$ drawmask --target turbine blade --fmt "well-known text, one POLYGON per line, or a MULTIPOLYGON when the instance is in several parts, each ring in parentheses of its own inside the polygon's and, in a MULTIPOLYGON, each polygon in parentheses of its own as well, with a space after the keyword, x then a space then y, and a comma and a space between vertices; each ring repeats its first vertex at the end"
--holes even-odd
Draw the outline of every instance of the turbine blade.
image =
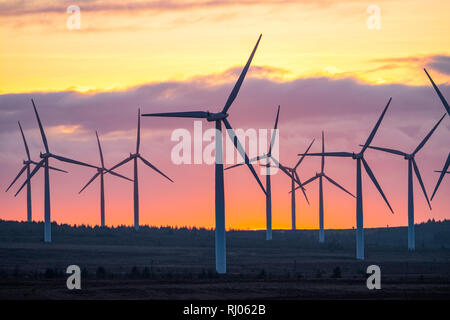
POLYGON ((235 85, 226 102, 222 111, 224 113, 226 113, 237 96, 244 79, 249 68, 252 60, 259 44, 262 34, 261 34, 258 39, 256 44, 249 58, 240 75, 235 85))
POLYGON ((104 159, 101 146, 99 138, 98 133, 99 132, 95 131, 98 145, 100 156, 102 167, 103 168, 105 168, 104 161, 104 159))
POLYGON ((292 169, 282 165, 281 163, 278 163, 279 168, 292 180, 296 181, 296 180, 291 174, 289 171, 289 170, 293 170, 292 169))
POLYGON ((230 124, 226 118, 224 118, 223 121, 227 130, 226 130, 235 147, 244 159, 245 162, 253 175, 257 181, 265 195, 266 191, 263 186, 251 163, 250 162, 248 157, 238 139, 237 136, 234 131, 230 124))
POLYGON ((344 157, 353 157, 353 153, 345 152, 326 152, 322 153, 312 153, 298 154, 298 156, 304 156, 302 155, 309 156, 323 156, 344 157))
POLYGON ((275 142, 276 135, 278 123, 279 118, 280 106, 278 106, 278 108, 275 122, 274 129, 274 133, 271 139, 268 155, 270 156, 272 151, 273 146, 275 142))
POLYGON ((60 169, 50 166, 49 165, 49 169, 52 170, 61 172, 65 173, 69 173, 67 171, 60 169))
POLYGON ((129 181, 133 182, 133 180, 126 177, 113 171, 107 171, 107 173, 109 173, 113 175, 124 179, 129 181))
MULTIPOLYGON (((407 154, 401 151, 393 149, 386 148, 373 146, 369 146, 366 148, 377 150, 402 156, 406 156, 407 154)), ((361 144, 360 146, 362 146, 361 144)))
POLYGON ((445 164, 444 165, 437 183, 435 187, 432 195, 431 199, 432 201, 438 189, 440 184, 444 177, 447 171, 450 166, 450 153, 449 153, 445 164))
MULTIPOLYGON (((59 169, 55 167, 49 166, 49 169, 52 170, 61 172, 65 173, 69 173, 67 171, 60 169, 59 169)), ((32 164, 36 165, 40 164, 38 162, 32 161, 31 162, 32 164)))
POLYGON ((303 187, 311 182, 312 182, 318 178, 320 176, 316 175, 314 176, 303 183, 299 186, 294 189, 296 190, 300 188, 303 187))
POLYGON ((39 162, 30 174, 29 180, 28 177, 18 190, 15 195, 16 197, 24 187, 35 174, 43 165, 45 161, 45 159, 44 159, 39 162))
POLYGON ((115 165, 106 171, 109 172, 110 172, 115 169, 125 164, 131 160, 132 158, 133 157, 129 157, 127 158, 115 165))
POLYGON ((194 111, 190 112, 180 112, 160 113, 142 114, 142 116, 161 117, 171 117, 190 118, 207 118, 208 116, 208 112, 200 111, 194 111))
POLYGON ((348 194, 355 198, 355 197, 352 193, 347 190, 342 186, 332 179, 326 175, 324 173, 324 176, 328 181, 336 186, 348 194))
POLYGON ((425 187, 423 183, 419 169, 414 158, 412 160, 413 166, 415 173, 420 185, 427 202, 430 209, 431 210, 432 210, 430 202, 428 197, 426 191, 425 187))
POLYGON ((27 143, 22 127, 20 123, 20 121, 18 121, 18 123, 20 130, 23 140, 27 156, 29 161, 31 161, 31 159, 29 149, 27 143))
POLYGON ((60 156, 52 154, 50 156, 60 161, 65 162, 82 166, 90 167, 92 168, 99 169, 101 169, 97 167, 80 161, 75 160, 60 156))
POLYGON ((414 151, 413 154, 414 155, 422 148, 429 139, 439 125, 446 115, 445 113, 441 118, 435 125, 427 135, 417 147, 414 151))
POLYGON ((268 162, 270 165, 270 159, 272 159, 273 163, 274 161, 275 166, 270 166, 273 167, 280 168, 281 164, 279 162, 276 158, 272 156, 268 156, 267 159, 268 157, 268 162))
POLYGON ((301 189, 304 196, 308 204, 309 206, 310 204, 310 203, 306 193, 305 189, 302 184, 300 179, 296 171, 294 171, 295 176, 299 185, 303 187, 301 189))
POLYGON ((97 172, 88 182, 79 192, 79 194, 91 184, 100 174, 100 172, 97 172))
POLYGON ((313 139, 303 155, 301 157, 296 164, 293 169, 295 170, 300 164, 301 163, 308 152, 313 144, 315 140, 316 139, 313 139))
POLYGON ((39 127, 41 135, 45 148, 46 152, 49 153, 49 149, 46 137, 41 121, 36 107, 33 99, 31 99, 32 103, 35 113, 36 117, 39 127))
MULTIPOLYGON (((270 157, 267 155, 261 155, 263 156, 258 156, 253 158, 249 160, 250 163, 254 163, 253 162, 261 160, 270 157)), ((237 164, 236 164, 226 168, 224 170, 232 169, 233 168, 244 165, 245 163, 246 162, 242 162, 237 164)))
POLYGON ((140 144, 140 107, 138 110, 138 118, 137 135, 136 152, 138 154, 139 154, 140 144))
POLYGON ((13 180, 6 190, 4 191, 6 192, 10 191, 9 190, 14 184, 23 173, 26 169, 28 165, 24 165, 17 175, 13 180))
POLYGON ((370 144, 372 141, 380 125, 389 106, 392 100, 392 97, 391 97, 388 102, 382 113, 373 129, 368 138, 361 151, 361 153, 365 153, 364 152, 370 144))
MULTIPOLYGON (((322 155, 321 164, 321 173, 324 173, 325 160, 325 156, 322 155)), ((324 135, 324 131, 322 131, 322 153, 325 153, 324 135)))
POLYGON ((440 90, 434 82, 430 75, 428 73, 426 69, 424 69, 424 70, 432 84, 432 85, 437 93, 446 110, 447 110, 447 112, 450 116, 450 107, 445 98, 442 94, 440 90))
POLYGON ((386 197, 381 188, 368 164, 364 158, 361 158, 362 161, 365 169, 370 178, 378 190, 381 195, 388 206, 391 212, 394 213, 392 208, 389 203, 386 197))
POLYGON ((166 178, 170 181, 173 182, 173 180, 171 179, 166 175, 154 166, 148 161, 141 156, 138 156, 145 164, 160 174, 166 178))

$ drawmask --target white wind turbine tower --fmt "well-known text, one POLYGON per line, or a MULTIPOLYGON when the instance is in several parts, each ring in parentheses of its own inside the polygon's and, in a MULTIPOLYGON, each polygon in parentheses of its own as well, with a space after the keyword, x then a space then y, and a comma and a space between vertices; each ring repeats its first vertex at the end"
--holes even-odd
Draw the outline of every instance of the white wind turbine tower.
MULTIPOLYGON (((315 176, 305 181, 302 185, 297 187, 296 189, 303 187, 309 183, 315 181, 313 180, 319 179, 319 242, 323 244, 325 240, 324 231, 324 206, 323 183, 323 178, 324 178, 334 185, 350 195, 355 198, 353 194, 347 190, 342 186, 325 174, 324 170, 325 164, 325 157, 326 156, 322 155, 321 164, 321 172, 316 174, 315 176)), ((325 153, 324 134, 322 130, 322 154, 325 153)))
MULTIPOLYGON (((27 184, 26 182, 27 188, 27 221, 32 223, 32 211, 31 188, 31 182, 30 178, 31 172, 31 165, 38 165, 38 163, 32 160, 30 154, 27 142, 22 128, 20 122, 18 122, 19 127, 24 144, 27 156, 27 160, 24 160, 22 169, 20 170, 18 174, 11 183, 6 190, 7 193, 9 190, 19 178, 26 170, 27 174, 27 184)), ((52 167, 49 167, 50 169, 67 173, 66 171, 52 167)))
POLYGON ((28 184, 31 179, 37 172, 41 167, 44 167, 44 192, 45 196, 44 207, 44 242, 48 243, 51 242, 51 221, 50 198, 50 179, 49 170, 50 168, 49 163, 50 157, 60 161, 69 163, 93 168, 98 169, 97 167, 89 164, 74 160, 50 153, 49 148, 44 130, 41 122, 35 105, 33 100, 31 100, 33 105, 34 110, 39 127, 44 146, 46 151, 44 154, 40 153, 41 160, 36 166, 33 170, 30 175, 17 192, 15 196, 22 190, 24 186, 28 184))
POLYGON ((393 154, 401 156, 408 161, 408 250, 413 251, 415 250, 415 242, 414 219, 414 201, 413 178, 413 169, 427 202, 431 211, 431 205, 427 195, 425 187, 423 183, 419 169, 415 160, 416 155, 423 147, 429 139, 446 115, 445 113, 444 115, 436 124, 416 148, 413 152, 409 154, 399 150, 380 147, 373 146, 369 146, 369 148, 393 154))
POLYGON ((343 152, 334 152, 314 153, 304 154, 310 156, 320 156, 343 157, 347 157, 356 160, 356 184, 357 188, 356 205, 356 258, 364 261, 364 241, 363 218, 362 186, 362 175, 361 164, 363 165, 365 170, 383 198, 392 213, 394 213, 388 201, 374 175, 367 162, 364 158, 364 153, 372 141, 390 104, 393 98, 390 98, 375 126, 369 136, 366 142, 359 153, 343 152))
POLYGON ((105 206, 104 183, 104 176, 107 172, 113 175, 127 180, 134 181, 111 170, 107 170, 105 167, 103 154, 100 142, 97 131, 96 130, 96 135, 99 152, 100 156, 101 164, 101 168, 97 168, 97 172, 79 192, 80 193, 90 185, 96 178, 100 176, 100 215, 101 227, 105 227, 105 206))
POLYGON ((139 199, 138 176, 138 159, 142 161, 146 165, 170 181, 173 182, 171 179, 147 160, 141 156, 140 151, 140 108, 138 111, 137 142, 136 143, 136 151, 133 155, 131 152, 129 156, 122 161, 110 168, 107 172, 110 172, 115 169, 127 163, 132 160, 134 164, 134 194, 133 192, 134 198, 134 226, 135 230, 139 230, 139 199))
POLYGON ((177 112, 163 113, 145 114, 142 116, 165 117, 171 117, 190 118, 205 119, 210 122, 215 122, 216 131, 215 144, 215 229, 216 272, 220 274, 226 273, 226 245, 225 222, 225 205, 224 188, 223 165, 222 130, 222 123, 226 126, 228 134, 233 142, 235 147, 240 153, 248 167, 260 186, 264 193, 266 193, 263 186, 236 135, 227 118, 229 109, 237 96, 248 70, 259 43, 262 35, 260 35, 254 48, 234 87, 229 96, 222 110, 217 113, 211 113, 207 111, 177 112))
MULTIPOLYGON (((295 193, 296 187, 295 183, 297 183, 300 187, 302 184, 298 174, 297 169, 302 162, 305 157, 304 154, 297 162, 295 166, 291 168, 283 165, 279 162, 279 167, 291 180, 291 191, 289 192, 291 195, 291 217, 292 231, 296 230, 296 198, 295 193)), ((305 188, 301 187, 305 199, 309 206, 309 200, 306 194, 305 188)), ((313 144, 315 140, 313 139, 308 147, 305 152, 306 155, 313 144)))
MULTIPOLYGON (((437 182, 432 195, 431 199, 432 201, 434 197, 445 175, 449 173, 448 168, 449 170, 450 162, 450 152, 447 159, 445 163, 437 182)), ((433 86, 441 101, 448 114, 449 116, 450 114, 450 107, 447 101, 429 74, 425 68, 424 70, 433 86)))
MULTIPOLYGON (((267 159, 267 163, 263 165, 266 169, 266 240, 272 240, 272 213, 271 190, 271 168, 270 159, 275 163, 275 167, 276 166, 280 165, 277 159, 273 157, 272 153, 275 142, 277 131, 278 121, 279 117, 280 105, 278 108, 274 127, 273 134, 271 137, 271 140, 268 153, 254 158, 250 159, 250 163, 261 160, 267 159)), ((229 167, 224 170, 226 170, 240 166, 246 163, 240 163, 229 167)))

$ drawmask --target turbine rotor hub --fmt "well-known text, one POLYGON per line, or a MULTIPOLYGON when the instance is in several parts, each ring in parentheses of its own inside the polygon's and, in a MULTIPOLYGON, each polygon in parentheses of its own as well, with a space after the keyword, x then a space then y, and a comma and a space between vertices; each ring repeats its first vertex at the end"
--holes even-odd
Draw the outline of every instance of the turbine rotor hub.
POLYGON ((228 114, 223 112, 216 113, 212 113, 208 112, 207 115, 207 121, 217 121, 222 120, 228 117, 228 114))
POLYGON ((361 159, 363 158, 363 154, 361 153, 356 153, 358 154, 353 153, 352 158, 355 159, 361 159))

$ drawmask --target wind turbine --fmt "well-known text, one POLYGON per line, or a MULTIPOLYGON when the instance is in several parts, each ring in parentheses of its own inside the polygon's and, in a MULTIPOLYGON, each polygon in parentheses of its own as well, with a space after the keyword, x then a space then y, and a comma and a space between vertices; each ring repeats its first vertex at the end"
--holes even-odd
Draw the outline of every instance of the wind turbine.
MULTIPOLYGON (((300 186, 295 189, 297 189, 308 184, 308 183, 312 182, 317 179, 319 179, 319 242, 323 244, 325 240, 324 231, 324 207, 323 184, 323 178, 327 179, 329 182, 355 198, 355 196, 335 181, 326 175, 324 171, 325 163, 325 157, 326 156, 322 155, 321 164, 321 172, 316 174, 315 176, 311 178, 306 181, 300 186)), ((324 134, 322 130, 322 154, 325 153, 324 134)))
POLYGON ((143 116, 164 117, 171 117, 190 118, 205 119, 210 122, 215 122, 216 131, 215 144, 215 236, 216 270, 220 275, 226 273, 226 257, 225 212, 224 182, 223 171, 222 129, 222 123, 226 126, 228 135, 233 142, 235 147, 240 153, 248 167, 260 186, 264 193, 266 193, 263 186, 236 135, 227 118, 229 116, 228 111, 237 96, 248 70, 259 43, 262 35, 260 35, 254 48, 234 87, 229 96, 222 110, 217 113, 211 113, 208 111, 176 112, 164 113, 144 114, 143 116))
MULTIPOLYGON (((424 70, 433 86, 441 101, 448 114, 450 115, 450 107, 447 101, 429 74, 425 68, 424 70)), ((432 201, 436 193, 441 182, 446 174, 449 174, 448 169, 450 165, 450 152, 447 159, 447 160, 442 171, 440 171, 441 173, 433 192, 431 199, 432 201)))
POLYGON ((364 261, 364 241, 363 218, 362 186, 362 175, 361 164, 363 165, 366 172, 381 195, 392 213, 394 213, 388 201, 374 175, 367 162, 364 158, 364 153, 372 141, 390 104, 393 98, 390 98, 380 117, 369 136, 366 142, 359 153, 343 152, 333 152, 313 153, 305 154, 311 156, 322 156, 343 157, 347 157, 356 160, 356 184, 357 188, 356 205, 356 223, 357 227, 356 234, 356 258, 364 261))
MULTIPOLYGON (((27 184, 26 182, 27 188, 27 222, 32 222, 32 211, 31 188, 31 182, 30 178, 31 172, 31 165, 37 165, 39 164, 31 159, 29 150, 25 136, 21 125, 19 121, 18 122, 19 128, 22 136, 27 156, 27 160, 22 161, 24 165, 17 175, 8 187, 5 192, 8 192, 9 190, 19 178, 26 170, 27 174, 27 184)), ((50 169, 67 173, 66 171, 52 167, 49 167, 50 169)))
POLYGON ((139 200, 138 177, 138 160, 140 160, 146 165, 170 181, 173 182, 171 179, 147 160, 141 156, 140 151, 140 109, 138 109, 138 117, 137 136, 136 151, 133 155, 131 152, 129 156, 122 161, 110 168, 107 172, 113 173, 111 171, 127 163, 132 160, 134 164, 134 204, 134 226, 135 230, 139 230, 139 200))
POLYGON ((440 171, 436 171, 434 172, 439 172, 441 173, 439 178, 432 195, 431 200, 433 200, 433 198, 435 195, 439 187, 439 186, 445 175, 450 173, 449 169, 450 163, 450 153, 449 153, 445 164, 444 165, 443 169, 440 171))
POLYGON ((425 187, 423 183, 419 169, 415 160, 415 156, 423 147, 429 139, 446 115, 445 113, 444 115, 436 124, 416 148, 412 153, 407 153, 395 149, 391 149, 373 146, 369 146, 369 148, 397 155, 402 156, 408 161, 408 250, 413 251, 415 250, 415 243, 414 220, 414 201, 413 178, 413 169, 427 202, 431 211, 431 205, 427 195, 425 187))
POLYGON ((105 167, 103 154, 100 142, 97 131, 95 131, 97 140, 101 163, 101 167, 97 169, 97 172, 79 192, 79 194, 91 184, 96 178, 100 176, 100 201, 101 223, 101 227, 105 227, 105 207, 104 184, 104 174, 109 173, 113 175, 127 180, 134 181, 111 170, 107 170, 105 167))
MULTIPOLYGON (((294 167, 289 167, 279 164, 280 169, 291 179, 291 216, 292 230, 296 230, 296 202, 295 193, 296 187, 295 182, 300 186, 302 186, 302 183, 297 172, 297 169, 304 159, 305 155, 303 155, 297 162, 294 167)), ((309 206, 309 201, 305 191, 304 187, 301 187, 304 196, 309 206)), ((313 139, 308 147, 305 152, 306 155, 313 144, 315 140, 313 139)))
POLYGON ((32 98, 32 103, 38 124, 45 149, 46 152, 44 154, 40 153, 40 158, 42 159, 35 167, 28 178, 22 185, 15 195, 16 196, 22 190, 24 186, 28 184, 31 179, 38 171, 42 167, 44 167, 44 192, 45 196, 44 207, 44 242, 51 243, 51 221, 50 198, 50 183, 49 170, 50 168, 49 163, 50 157, 60 161, 69 163, 93 168, 98 169, 97 167, 89 164, 50 153, 48 144, 47 140, 38 112, 32 98))
MULTIPOLYGON (((272 159, 275 164, 279 165, 278 160, 272 156, 272 150, 275 142, 277 130, 279 116, 280 106, 278 106, 278 109, 275 122, 273 134, 271 137, 271 140, 268 153, 256 157, 249 160, 251 164, 252 163, 260 160, 267 159, 267 163, 263 165, 266 169, 266 240, 272 240, 272 213, 271 190, 271 169, 270 160, 272 159)), ((226 170, 240 166, 246 163, 240 163, 229 167, 224 170, 226 170)))

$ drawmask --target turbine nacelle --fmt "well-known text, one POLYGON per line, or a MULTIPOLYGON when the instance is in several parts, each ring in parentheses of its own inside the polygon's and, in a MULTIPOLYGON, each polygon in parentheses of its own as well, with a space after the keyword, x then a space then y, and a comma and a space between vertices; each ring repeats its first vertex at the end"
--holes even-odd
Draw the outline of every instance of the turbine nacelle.
POLYGON ((223 120, 227 118, 228 117, 228 113, 222 112, 217 113, 213 113, 207 112, 207 118, 206 118, 208 122, 223 120))
POLYGON ((40 158, 44 159, 47 158, 51 157, 52 155, 52 154, 48 152, 46 153, 44 153, 40 152, 40 158))
POLYGON ((404 157, 405 160, 409 160, 414 159, 414 154, 406 154, 404 157))
POLYGON ((361 152, 356 154, 354 153, 352 153, 352 159, 362 159, 363 157, 363 153, 361 152))

